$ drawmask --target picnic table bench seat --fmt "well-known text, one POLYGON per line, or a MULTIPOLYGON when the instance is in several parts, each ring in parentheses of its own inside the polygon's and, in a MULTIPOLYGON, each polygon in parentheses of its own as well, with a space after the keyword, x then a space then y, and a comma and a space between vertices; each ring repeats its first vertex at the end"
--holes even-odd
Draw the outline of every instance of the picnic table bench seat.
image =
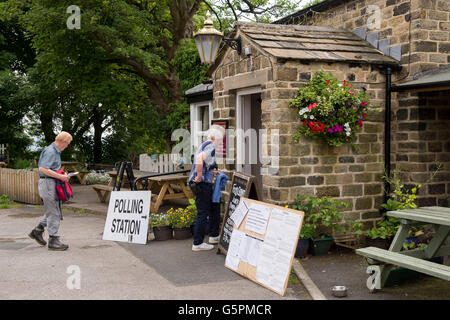
MULTIPOLYGON (((100 202, 105 203, 108 197, 113 190, 113 186, 99 184, 95 184, 91 186, 96 192, 100 201, 100 202)), ((121 187, 121 191, 129 191, 130 189, 121 187)))
POLYGON ((380 248, 372 247, 368 247, 364 248, 358 249, 357 248, 356 253, 365 257, 375 260, 375 262, 379 262, 383 263, 390 264, 402 267, 422 273, 439 278, 450 281, 450 266, 442 265, 425 260, 419 260, 416 258, 408 255, 404 253, 395 252, 386 250, 380 248))

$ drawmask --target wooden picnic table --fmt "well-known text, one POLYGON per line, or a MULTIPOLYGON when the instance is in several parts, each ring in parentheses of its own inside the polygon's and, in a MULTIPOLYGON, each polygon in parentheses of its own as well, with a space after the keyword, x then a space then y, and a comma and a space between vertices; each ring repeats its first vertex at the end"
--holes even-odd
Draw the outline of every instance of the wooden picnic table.
MULTIPOLYGON (((110 183, 109 181, 108 185, 96 184, 92 185, 92 187, 96 192, 98 196, 100 202, 105 203, 108 199, 108 197, 113 190, 114 182, 117 178, 117 172, 115 171, 108 171, 107 173, 111 178, 110 183)), ((127 175, 125 171, 124 174, 121 185, 121 189, 119 190, 126 191, 131 190, 128 188, 124 188, 128 180, 127 179, 127 175)), ((152 174, 148 172, 144 172, 136 171, 132 173, 135 175, 135 178, 146 175, 150 174, 152 174)))
POLYGON ((80 162, 62 161, 61 164, 61 170, 67 172, 67 169, 72 169, 72 172, 76 172, 79 171, 79 174, 76 175, 77 179, 79 180, 80 184, 86 184, 86 182, 87 176, 89 172, 86 170, 80 171, 76 168, 82 164, 80 162))
MULTIPOLYGON (((152 195, 150 211, 152 213, 156 213, 164 200, 177 199, 181 199, 185 198, 188 199, 193 197, 193 195, 186 185, 188 176, 179 174, 173 174, 169 175, 152 177, 147 177, 148 185, 147 189, 151 191, 152 195)), ((102 185, 92 185, 93 189, 96 191, 101 202, 106 202, 107 199, 113 188, 115 179, 117 179, 117 171, 110 171, 106 173, 112 178, 108 186, 102 185)), ((133 171, 134 179, 152 174, 151 172, 133 171)), ((127 176, 125 171, 123 176, 121 190, 126 190, 122 189, 127 181, 127 176)), ((144 181, 140 181, 140 185, 143 186, 144 181)))
POLYGON ((390 272, 395 266, 399 266, 449 281, 450 281, 450 267, 445 265, 426 260, 437 257, 442 257, 450 255, 450 240, 449 236, 450 228, 450 208, 442 207, 432 206, 406 210, 388 211, 386 215, 400 219, 400 226, 388 250, 372 247, 357 249, 356 253, 365 257, 370 265, 367 269, 367 272, 370 276, 367 281, 367 287, 372 292, 383 288, 390 272), (403 250, 403 243, 408 236, 408 232, 412 226, 422 225, 425 224, 432 224, 436 231, 433 237, 425 249, 403 250))
POLYGON ((176 174, 172 175, 169 175, 153 177, 148 178, 148 190, 154 190, 155 185, 160 189, 159 193, 152 193, 151 209, 151 213, 156 213, 158 210, 163 200, 176 199, 181 199, 185 198, 188 199, 193 197, 193 195, 186 185, 188 178, 189 177, 185 175, 176 174), (153 200, 156 202, 153 205, 153 200))

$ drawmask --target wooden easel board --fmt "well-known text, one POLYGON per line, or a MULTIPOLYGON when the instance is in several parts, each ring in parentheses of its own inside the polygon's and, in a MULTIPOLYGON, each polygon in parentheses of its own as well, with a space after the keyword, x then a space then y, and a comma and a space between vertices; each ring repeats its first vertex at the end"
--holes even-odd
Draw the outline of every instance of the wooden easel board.
POLYGON ((225 262, 225 267, 283 296, 285 293, 304 216, 304 212, 241 197, 241 202, 244 201, 248 210, 238 227, 234 224, 225 262))
POLYGON ((229 197, 225 212, 221 226, 218 249, 218 253, 222 253, 226 254, 228 249, 229 242, 233 228, 233 221, 229 218, 240 201, 240 197, 244 197, 257 200, 262 200, 260 192, 254 176, 244 175, 246 174, 238 173, 234 172, 231 182, 231 188, 229 197))

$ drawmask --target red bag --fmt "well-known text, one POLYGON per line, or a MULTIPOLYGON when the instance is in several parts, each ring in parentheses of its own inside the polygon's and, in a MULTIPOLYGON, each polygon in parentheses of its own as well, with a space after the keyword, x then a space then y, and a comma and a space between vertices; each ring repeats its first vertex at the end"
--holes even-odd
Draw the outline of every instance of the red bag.
MULTIPOLYGON (((55 178, 56 184, 56 195, 55 199, 58 200, 65 202, 69 200, 72 196, 72 190, 70 185, 69 182, 63 182, 62 180, 56 179, 55 178)), ((66 173, 62 170, 57 170, 56 173, 60 174, 64 174, 66 173)))

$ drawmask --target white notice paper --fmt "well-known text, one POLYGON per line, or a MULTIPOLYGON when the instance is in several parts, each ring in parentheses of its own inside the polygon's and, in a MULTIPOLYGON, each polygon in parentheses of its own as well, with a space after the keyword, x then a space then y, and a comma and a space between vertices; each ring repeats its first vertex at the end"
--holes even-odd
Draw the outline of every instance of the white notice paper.
POLYGON ((239 255, 239 259, 251 265, 256 266, 257 266, 258 259, 260 254, 260 249, 262 245, 263 241, 263 240, 252 236, 247 234, 246 233, 244 238, 243 236, 241 243, 240 242, 239 255))
POLYGON ((248 207, 244 199, 242 199, 239 204, 234 211, 230 217, 238 228, 240 226, 248 211, 248 207))
POLYGON ((245 233, 240 231, 236 229, 234 229, 231 236, 226 258, 225 262, 225 266, 226 266, 233 270, 238 270, 239 260, 240 262, 239 254, 241 243, 245 237, 245 233))
POLYGON ((294 213, 278 209, 273 209, 271 215, 264 241, 261 248, 261 252, 258 263, 256 273, 256 280, 265 285, 282 294, 284 290, 284 286, 290 272, 289 268, 295 244, 297 240, 299 227, 301 220, 301 216, 294 213))
POLYGON ((257 204, 252 203, 249 208, 249 210, 245 227, 248 230, 256 232, 256 233, 264 235, 266 231, 266 228, 271 209, 272 208, 257 204))

